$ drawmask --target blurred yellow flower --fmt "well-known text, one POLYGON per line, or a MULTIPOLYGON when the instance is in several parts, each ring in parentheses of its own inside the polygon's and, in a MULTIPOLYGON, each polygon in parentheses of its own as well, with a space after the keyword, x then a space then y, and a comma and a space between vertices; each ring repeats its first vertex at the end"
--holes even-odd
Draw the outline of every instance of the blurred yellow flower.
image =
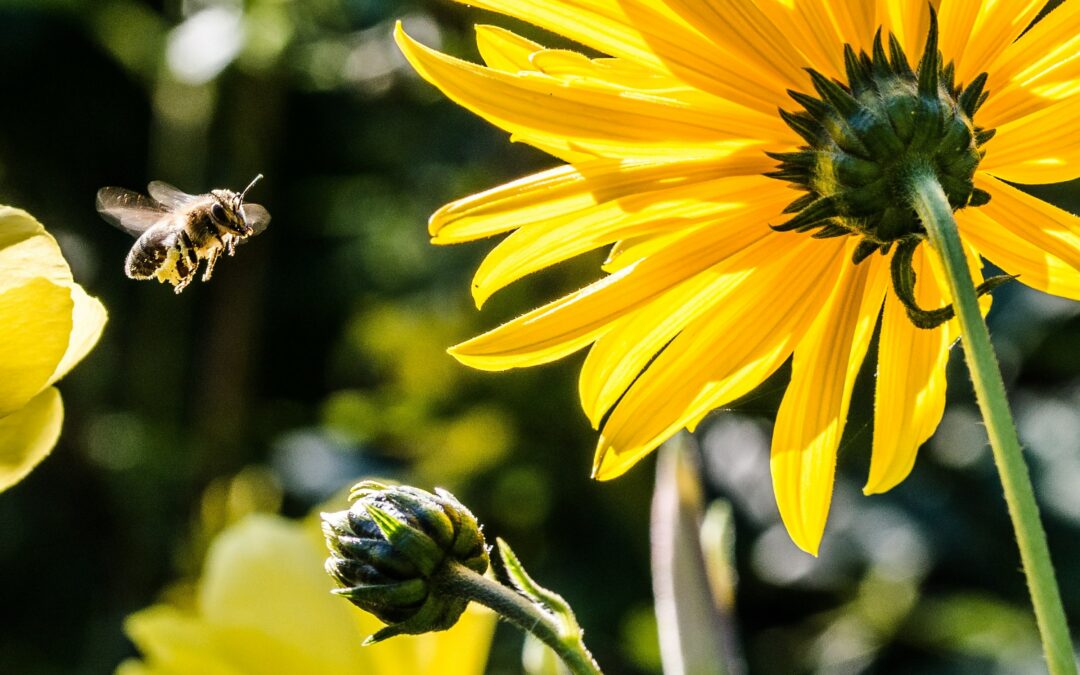
POLYGON ((76 284, 57 244, 38 221, 22 210, 0 205, 0 374, 0 492, 21 481, 51 451, 59 436, 63 419, 63 406, 59 392, 52 386, 83 358, 98 341, 107 318, 105 307, 76 284))
MULTIPOLYGON (((543 364, 592 346, 581 370, 579 390, 585 413, 600 433, 593 473, 599 480, 617 477, 681 428, 695 428, 708 413, 748 394, 794 355, 792 379, 778 413, 771 455, 778 509, 795 543, 811 553, 818 549, 830 505, 837 454, 854 383, 881 317, 872 459, 865 493, 885 492, 904 479, 944 413, 946 362, 960 332, 954 320, 928 330, 914 327, 888 276, 896 240, 872 231, 885 256, 860 246, 861 222, 828 200, 833 180, 875 180, 875 199, 896 198, 905 168, 886 163, 912 155, 961 178, 946 184, 977 283, 981 255, 1041 291, 1080 300, 1080 219, 1020 191, 1011 183, 1049 183, 1075 178, 1080 169, 1080 2, 1066 2, 1025 32, 1045 3, 1013 0, 467 0, 467 4, 522 20, 580 43, 602 57, 543 46, 499 27, 477 25, 477 45, 486 68, 423 47, 398 28, 398 44, 417 71, 457 103, 566 164, 449 204, 431 216, 433 243, 451 244, 511 233, 489 253, 474 277, 473 294, 478 306, 496 291, 530 274, 599 247, 612 246, 600 280, 450 350, 463 364, 497 371, 543 364), (809 152, 805 142, 831 143, 859 155, 867 150, 850 133, 872 133, 884 117, 847 112, 879 104, 886 97, 940 101, 958 136, 924 123, 919 134, 942 134, 932 156, 908 136, 897 156, 879 152, 871 161, 809 152), (931 5, 940 12, 941 67, 918 87, 902 53, 918 57, 931 30, 931 5), (806 218, 815 203, 822 238, 769 229, 784 222, 795 193, 775 178, 787 178, 810 192, 790 207, 806 218), (896 37, 885 49, 873 49, 877 30, 896 37)), ((909 263, 920 281, 912 293, 924 309, 951 302, 942 273, 924 245, 909 263)), ((888 117, 883 135, 911 133, 913 115, 888 117)), ((910 207, 874 212, 919 228, 910 207)))
POLYGON ((168 674, 233 675, 357 674, 468 675, 483 673, 495 622, 494 613, 472 604, 454 628, 444 632, 397 637, 369 647, 361 647, 363 640, 384 626, 378 620, 330 593, 335 584, 323 569, 328 553, 317 518, 297 522, 276 516, 254 514, 225 530, 211 546, 197 590, 193 612, 160 603, 128 617, 126 631, 144 655, 144 661, 129 660, 119 666, 118 675, 168 674))

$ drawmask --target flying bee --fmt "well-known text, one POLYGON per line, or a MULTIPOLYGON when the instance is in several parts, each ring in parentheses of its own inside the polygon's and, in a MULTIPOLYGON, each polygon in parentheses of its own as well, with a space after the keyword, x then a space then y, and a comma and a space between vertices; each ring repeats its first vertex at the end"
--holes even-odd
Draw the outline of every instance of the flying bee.
POLYGON ((234 256, 236 244, 263 231, 270 221, 270 214, 262 205, 244 203, 245 194, 264 176, 259 173, 241 193, 218 188, 202 195, 191 195, 159 180, 148 184, 149 197, 123 188, 107 187, 98 190, 95 207, 105 220, 138 238, 125 260, 125 273, 132 279, 156 279, 162 283, 171 283, 178 295, 194 279, 201 261, 207 261, 201 280, 210 280, 216 261, 223 251, 234 256))

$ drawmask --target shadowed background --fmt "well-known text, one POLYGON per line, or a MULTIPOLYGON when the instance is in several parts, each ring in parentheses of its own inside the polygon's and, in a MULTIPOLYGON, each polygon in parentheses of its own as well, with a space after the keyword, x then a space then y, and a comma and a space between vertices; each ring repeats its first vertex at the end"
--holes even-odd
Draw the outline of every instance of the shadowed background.
MULTIPOLYGON (((475 60, 471 24, 495 21, 553 45, 555 38, 500 18, 436 0, 281 0, 154 2, 135 0, 0 0, 0 202, 29 210, 58 238, 78 280, 111 311, 99 348, 62 383, 67 415, 58 449, 26 481, 0 497, 0 673, 105 673, 134 651, 121 630, 125 615, 182 590, 197 575, 209 540, 227 524, 254 510, 301 516, 361 476, 376 475, 449 488, 476 513, 490 535, 508 539, 533 575, 574 604, 592 649, 609 673, 659 673, 649 574, 648 523, 653 461, 611 484, 588 481, 594 436, 575 399, 580 355, 547 367, 497 374, 470 371, 445 354, 445 348, 596 277, 599 252, 502 291, 477 313, 468 296, 469 277, 490 243, 438 249, 427 244, 426 217, 444 202, 554 164, 458 108, 411 73, 389 36, 396 18, 420 41, 475 60), (243 187, 259 172, 267 176, 249 195, 274 215, 268 231, 219 264, 211 283, 194 282, 180 297, 158 284, 127 280, 121 268, 132 239, 105 224, 94 211, 94 193, 105 184, 141 190, 150 179, 166 180, 189 192, 243 187)), ((788 373, 786 368, 731 411, 714 414, 698 436, 706 492, 732 502, 736 522, 737 624, 751 672, 1039 672, 1039 647, 1003 501, 959 353, 953 357, 947 415, 907 481, 886 496, 861 497, 868 462, 873 373, 865 367, 854 398, 832 512, 819 560, 797 551, 780 525, 768 476, 768 437, 788 373)), ((1080 319, 1078 305, 1011 284, 997 291, 990 321, 1041 502, 1069 616, 1080 617, 1080 319)), ((500 626, 488 672, 520 672, 520 635, 500 626)), ((1080 212, 1080 183, 1039 188, 1038 196, 1080 212)))

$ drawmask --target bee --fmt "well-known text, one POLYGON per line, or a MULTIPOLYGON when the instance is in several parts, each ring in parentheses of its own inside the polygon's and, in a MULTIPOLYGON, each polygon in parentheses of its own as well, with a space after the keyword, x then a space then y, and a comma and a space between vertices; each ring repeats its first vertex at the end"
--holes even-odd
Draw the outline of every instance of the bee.
POLYGON ((162 181, 154 181, 148 184, 149 197, 123 188, 105 187, 97 191, 96 208, 105 220, 138 238, 125 260, 125 273, 131 279, 156 279, 161 283, 171 283, 177 295, 194 280, 201 261, 207 261, 201 280, 210 280, 217 259, 224 252, 234 256, 236 244, 262 232, 270 222, 270 214, 262 205, 244 203, 245 194, 264 176, 259 173, 241 193, 225 189, 216 189, 201 195, 188 194, 162 181))

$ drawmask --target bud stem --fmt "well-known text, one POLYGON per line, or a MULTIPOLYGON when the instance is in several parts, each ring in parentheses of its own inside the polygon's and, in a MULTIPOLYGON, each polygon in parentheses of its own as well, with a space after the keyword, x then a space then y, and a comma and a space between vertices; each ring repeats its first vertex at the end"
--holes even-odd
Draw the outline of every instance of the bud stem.
POLYGON ((987 327, 980 312, 973 283, 950 205, 933 171, 928 169, 913 171, 908 184, 911 202, 929 236, 931 247, 944 266, 961 330, 965 356, 988 435, 1016 536, 1049 671, 1053 675, 1076 675, 1077 668, 1066 619, 1034 493, 1006 396, 1005 389, 987 327))
POLYGON ((518 593, 456 562, 449 561, 431 580, 440 587, 440 592, 453 595, 477 602, 493 610, 506 620, 531 633, 554 650, 574 675, 602 675, 601 671, 584 644, 580 630, 568 632, 563 630, 553 615, 543 610, 518 593))

